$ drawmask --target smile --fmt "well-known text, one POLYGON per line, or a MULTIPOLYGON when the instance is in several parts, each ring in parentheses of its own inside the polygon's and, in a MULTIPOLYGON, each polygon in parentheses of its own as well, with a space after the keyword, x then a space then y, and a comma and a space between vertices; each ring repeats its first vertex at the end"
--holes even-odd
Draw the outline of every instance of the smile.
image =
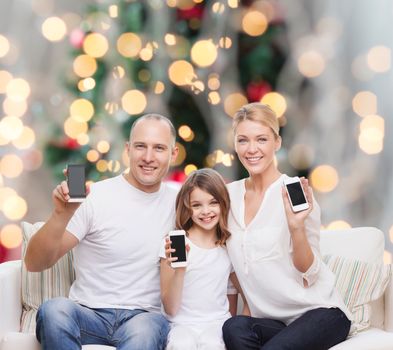
POLYGON ((157 167, 147 166, 140 166, 141 169, 145 172, 153 172, 156 168, 157 167))
POLYGON ((210 216, 208 217, 200 218, 199 220, 203 222, 204 223, 209 223, 215 219, 217 217, 215 216, 210 216))
POLYGON ((257 156, 259 157, 253 156, 255 157, 246 157, 246 159, 247 161, 252 163, 253 162, 257 162, 263 158, 262 156, 257 156))

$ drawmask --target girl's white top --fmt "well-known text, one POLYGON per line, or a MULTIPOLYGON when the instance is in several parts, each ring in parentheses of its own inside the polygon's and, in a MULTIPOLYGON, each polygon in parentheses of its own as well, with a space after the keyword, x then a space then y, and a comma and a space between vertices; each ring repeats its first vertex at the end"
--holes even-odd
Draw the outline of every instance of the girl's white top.
POLYGON ((309 310, 321 307, 338 307, 351 319, 351 315, 334 286, 335 276, 322 261, 319 248, 320 226, 320 208, 314 199, 314 208, 306 220, 306 233, 314 255, 314 260, 307 272, 303 273, 295 268, 292 259, 292 244, 282 198, 282 188, 285 175, 281 175, 267 190, 256 215, 248 225, 244 224, 245 199, 245 179, 228 184, 231 201, 231 209, 229 217, 229 229, 232 235, 227 242, 227 249, 234 268, 249 305, 252 317, 277 319, 289 324, 309 310), (303 278, 308 282, 308 287, 304 287, 303 278))
MULTIPOLYGON (((166 314, 162 307, 162 311, 169 321, 178 324, 198 324, 225 320, 231 316, 229 312, 229 304, 227 296, 228 281, 230 273, 232 272, 232 266, 225 247, 217 247, 209 249, 202 248, 194 244, 190 239, 186 238, 186 243, 190 245, 190 250, 187 255, 187 265, 183 288, 182 298, 180 307, 176 315, 172 317, 166 314)), ((164 240, 159 254, 161 258, 165 258, 165 240, 164 240)))

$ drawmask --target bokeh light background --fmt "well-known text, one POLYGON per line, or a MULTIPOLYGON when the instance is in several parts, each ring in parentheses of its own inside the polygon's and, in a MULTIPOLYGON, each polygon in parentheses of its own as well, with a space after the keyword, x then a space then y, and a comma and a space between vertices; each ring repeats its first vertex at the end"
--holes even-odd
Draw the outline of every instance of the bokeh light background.
MULTIPOLYGON (((263 36, 273 21, 285 21, 288 57, 278 79, 277 88, 262 95, 261 101, 272 106, 285 129, 284 147, 276 156, 281 171, 293 174, 307 172, 323 212, 322 221, 324 228, 340 228, 360 226, 376 226, 384 231, 386 238, 385 262, 390 262, 393 249, 393 185, 392 166, 393 148, 392 125, 392 57, 393 3, 387 0, 372 2, 364 0, 331 1, 313 0, 242 1, 236 0, 207 1, 199 0, 147 0, 151 28, 143 34, 130 32, 115 35, 122 7, 120 1, 1 0, 0 7, 0 261, 19 258, 21 239, 20 221, 46 221, 51 211, 51 192, 57 181, 45 162, 43 148, 50 138, 50 125, 56 124, 79 145, 90 145, 85 161, 93 164, 98 172, 110 172, 114 175, 126 170, 127 160, 122 148, 123 140, 109 121, 101 129, 89 130, 89 122, 97 112, 87 98, 76 98, 65 91, 62 81, 65 70, 78 77, 77 88, 82 92, 94 91, 97 82, 92 77, 96 72, 98 59, 112 60, 112 79, 107 82, 105 108, 108 114, 120 120, 149 111, 170 115, 164 98, 170 84, 189 90, 197 97, 200 108, 212 136, 206 158, 206 165, 217 166, 228 180, 235 180, 238 176, 230 141, 231 117, 236 109, 249 100, 241 88, 234 50, 237 44, 236 30, 252 37, 263 36), (199 36, 192 44, 169 30, 174 8, 189 9, 204 2, 207 13, 198 24, 201 28, 199 36), (150 67, 139 72, 138 79, 153 82, 147 92, 135 86, 121 63, 116 63, 115 53, 129 59, 139 58, 150 67), (92 18, 86 15, 87 4, 98 4, 103 9, 92 18), (73 59, 69 55, 69 48, 80 45, 84 52, 73 59), (90 25, 90 32, 87 36, 79 29, 90 25)), ((196 136, 196 131, 185 123, 178 128, 178 137, 184 142, 191 142, 196 136)), ((195 164, 185 162, 186 147, 179 143, 181 152, 177 165, 186 175, 196 168, 195 164)))

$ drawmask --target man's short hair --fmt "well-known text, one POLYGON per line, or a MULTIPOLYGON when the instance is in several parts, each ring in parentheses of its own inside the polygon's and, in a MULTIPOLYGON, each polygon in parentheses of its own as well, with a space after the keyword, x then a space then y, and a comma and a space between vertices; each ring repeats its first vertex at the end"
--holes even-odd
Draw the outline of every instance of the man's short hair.
POLYGON ((132 131, 139 122, 145 120, 154 120, 161 121, 165 122, 169 126, 172 138, 173 138, 173 145, 172 145, 174 148, 176 141, 176 131, 174 126, 170 119, 166 117, 156 113, 150 113, 144 115, 139 118, 136 119, 133 123, 130 130, 129 138, 131 138, 132 131))

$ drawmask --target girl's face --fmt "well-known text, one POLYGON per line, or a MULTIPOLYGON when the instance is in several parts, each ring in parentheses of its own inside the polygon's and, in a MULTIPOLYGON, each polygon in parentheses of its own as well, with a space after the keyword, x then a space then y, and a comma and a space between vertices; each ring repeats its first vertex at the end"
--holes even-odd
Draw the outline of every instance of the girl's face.
POLYGON ((244 120, 237 125, 235 132, 235 150, 239 159, 250 175, 256 175, 264 173, 268 168, 275 167, 274 162, 274 158, 275 152, 281 147, 281 138, 276 138, 271 128, 264 125, 259 122, 248 120, 244 120))
POLYGON ((197 225, 201 229, 205 231, 210 231, 214 230, 214 232, 219 221, 220 211, 220 205, 218 201, 210 194, 197 187, 190 193, 190 205, 192 212, 191 218, 193 222, 193 225, 197 225))

